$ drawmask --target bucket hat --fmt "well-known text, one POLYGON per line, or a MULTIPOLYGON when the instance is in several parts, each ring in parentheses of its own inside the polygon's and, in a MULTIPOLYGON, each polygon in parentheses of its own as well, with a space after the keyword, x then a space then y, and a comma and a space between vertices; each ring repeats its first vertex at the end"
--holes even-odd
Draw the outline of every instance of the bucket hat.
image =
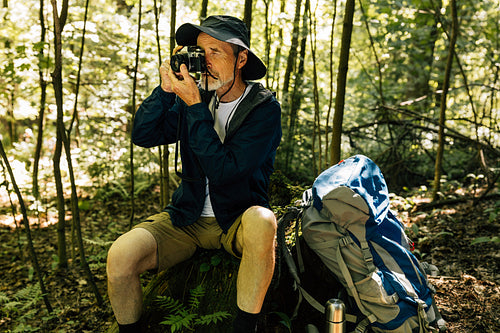
POLYGON ((200 32, 203 32, 218 40, 234 44, 242 47, 248 51, 247 64, 243 67, 242 74, 243 78, 247 80, 256 80, 265 76, 267 70, 264 64, 250 49, 250 42, 248 29, 245 23, 239 19, 231 16, 223 15, 217 15, 206 18, 199 26, 191 23, 185 23, 178 28, 175 35, 177 44, 184 46, 191 46, 197 44, 197 38, 200 32))

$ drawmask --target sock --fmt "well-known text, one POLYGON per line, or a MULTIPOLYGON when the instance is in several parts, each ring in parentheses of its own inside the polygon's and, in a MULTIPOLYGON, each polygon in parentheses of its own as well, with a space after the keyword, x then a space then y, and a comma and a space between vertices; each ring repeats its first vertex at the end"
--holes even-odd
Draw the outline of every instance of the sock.
POLYGON ((119 333, 140 333, 141 331, 141 326, 139 321, 131 324, 127 324, 121 325, 123 324, 118 324, 119 328, 119 333))
POLYGON ((255 333, 256 329, 257 321, 259 314, 254 314, 246 312, 238 308, 237 314, 233 323, 233 333, 255 333))

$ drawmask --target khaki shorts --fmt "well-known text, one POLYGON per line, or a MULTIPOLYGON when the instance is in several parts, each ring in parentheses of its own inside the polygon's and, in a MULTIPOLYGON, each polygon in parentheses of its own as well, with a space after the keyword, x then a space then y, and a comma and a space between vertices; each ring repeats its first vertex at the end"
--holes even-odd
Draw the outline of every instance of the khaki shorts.
POLYGON ((183 227, 177 227, 173 225, 169 213, 165 212, 160 213, 149 217, 144 221, 133 228, 142 228, 147 230, 153 235, 157 242, 158 264, 158 273, 188 259, 193 255, 198 247, 206 249, 220 249, 222 246, 227 252, 240 259, 242 255, 237 252, 235 244, 236 234, 241 223, 241 216, 238 217, 225 235, 214 217, 200 217, 198 221, 192 225, 183 227))

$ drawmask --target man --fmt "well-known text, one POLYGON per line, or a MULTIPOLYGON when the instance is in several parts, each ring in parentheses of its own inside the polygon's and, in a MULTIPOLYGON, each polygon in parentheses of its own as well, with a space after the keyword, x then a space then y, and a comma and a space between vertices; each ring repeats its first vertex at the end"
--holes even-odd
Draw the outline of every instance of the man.
POLYGON ((145 148, 179 142, 182 165, 182 182, 173 195, 171 204, 160 214, 154 215, 117 239, 109 250, 107 266, 109 298, 121 332, 136 331, 142 310, 142 294, 139 275, 147 270, 162 271, 192 256, 197 247, 212 249, 224 247, 228 252, 241 259, 237 281, 237 298, 238 312, 233 324, 233 332, 255 332, 256 321, 274 271, 274 242, 276 231, 276 219, 269 207, 267 190, 277 148, 281 139, 280 106, 271 92, 250 81, 262 78, 266 72, 265 64, 249 49, 249 34, 246 26, 241 20, 228 16, 210 16, 200 25, 184 24, 176 32, 176 42, 183 46, 197 45, 204 50, 207 70, 202 76, 199 87, 184 65, 180 65, 180 73, 174 73, 168 61, 160 67, 161 83, 143 103, 137 111, 132 136, 134 143, 145 148))

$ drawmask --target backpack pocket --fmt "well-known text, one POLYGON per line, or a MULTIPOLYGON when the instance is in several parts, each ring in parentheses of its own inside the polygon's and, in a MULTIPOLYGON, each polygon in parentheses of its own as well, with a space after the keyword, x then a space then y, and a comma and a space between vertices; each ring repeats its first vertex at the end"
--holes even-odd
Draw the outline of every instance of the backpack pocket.
POLYGON ((371 273, 363 279, 354 283, 362 305, 368 312, 373 314, 377 317, 377 321, 381 323, 386 323, 392 320, 398 316, 400 310, 397 304, 399 298, 396 293, 388 294, 383 285, 381 278, 377 272, 377 271, 371 273))

